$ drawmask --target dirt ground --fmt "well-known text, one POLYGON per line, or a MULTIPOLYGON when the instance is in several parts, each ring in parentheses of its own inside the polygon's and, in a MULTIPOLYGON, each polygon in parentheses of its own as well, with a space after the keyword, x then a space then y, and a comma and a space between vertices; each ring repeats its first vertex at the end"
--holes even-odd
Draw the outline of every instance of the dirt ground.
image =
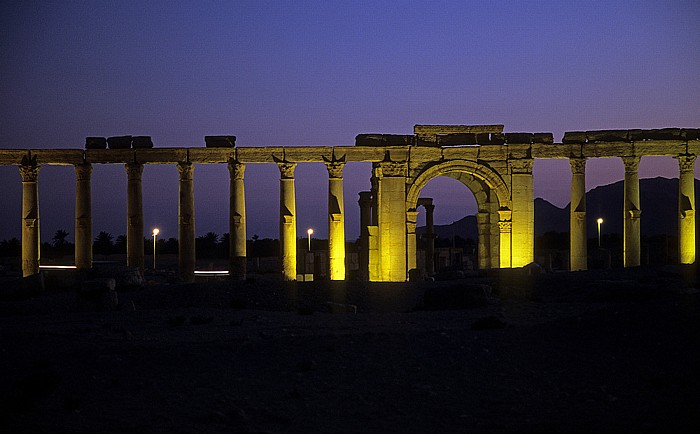
POLYGON ((82 299, 74 289, 49 290, 25 299, 5 298, 0 302, 0 431, 9 432, 470 432, 481 433, 560 432, 700 432, 700 301, 695 275, 677 268, 548 274, 533 277, 513 272, 438 282, 396 285, 306 283, 288 287, 263 277, 244 282, 207 282, 173 285, 149 283, 143 288, 117 288, 119 305, 111 310, 82 299))

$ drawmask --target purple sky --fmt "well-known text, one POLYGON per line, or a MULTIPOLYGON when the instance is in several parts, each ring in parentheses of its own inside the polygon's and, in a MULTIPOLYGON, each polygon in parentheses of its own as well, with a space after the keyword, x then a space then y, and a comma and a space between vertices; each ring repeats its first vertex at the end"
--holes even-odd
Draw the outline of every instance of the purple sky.
MULTIPOLYGON (((235 134, 240 146, 352 145, 356 134, 372 132, 410 134, 414 124, 505 124, 506 131, 552 132, 559 141, 564 131, 617 128, 700 127, 700 4, 696 1, 435 1, 429 2, 375 1, 143 1, 44 1, 0 1, 0 148, 83 148, 85 136, 151 135, 156 146, 203 146, 203 135, 235 134)), ((57 228, 73 233, 74 175, 71 167, 44 167, 39 174, 42 238, 48 242, 57 228)), ((248 236, 277 237, 279 172, 273 164, 247 168, 248 236)), ((96 166, 93 175, 93 231, 107 230, 116 236, 125 233, 126 174, 122 166, 96 166)), ((158 224, 164 237, 177 236, 177 172, 174 166, 146 166, 143 183, 146 231, 158 224)), ((197 233, 227 232, 228 171, 224 165, 195 168, 197 233)), ((324 165, 314 164, 297 167, 298 230, 301 237, 309 225, 325 238, 327 174, 324 165)), ((467 189, 451 179, 438 178, 425 187, 423 195, 436 198, 436 223, 443 225, 474 211, 475 201, 467 189)), ((0 239, 20 236, 20 178, 16 167, 0 167, 0 239)), ((561 207, 567 204, 571 182, 568 161, 536 161, 534 193, 561 207)), ((369 189, 370 165, 355 163, 345 167, 346 228, 349 240, 359 234, 357 192, 369 189)), ((623 179, 622 162, 615 160, 590 160, 587 172, 588 188, 623 179)), ((640 167, 641 177, 678 176, 675 160, 645 157, 640 167)))

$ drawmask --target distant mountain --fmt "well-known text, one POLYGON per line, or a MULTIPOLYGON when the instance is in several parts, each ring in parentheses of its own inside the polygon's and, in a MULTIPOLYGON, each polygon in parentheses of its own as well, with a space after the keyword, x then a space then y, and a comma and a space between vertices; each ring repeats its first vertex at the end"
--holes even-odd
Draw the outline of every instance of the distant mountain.
MULTIPOLYGON (((642 235, 648 236, 661 235, 677 235, 678 227, 677 213, 678 201, 678 178, 656 178, 640 179, 640 197, 642 213, 641 224, 642 235)), ((587 234, 589 238, 597 236, 597 218, 603 218, 602 232, 608 234, 612 233, 623 234, 623 180, 612 184, 597 187, 587 192, 587 234)), ((535 198, 535 232, 536 236, 549 232, 569 232, 569 204, 562 209, 541 198, 535 198)), ((435 225, 435 233, 442 238, 450 238, 455 235, 465 238, 477 239, 477 231, 476 216, 470 215, 448 225, 435 225)), ((696 198, 700 189, 700 181, 695 179, 696 198)), ((425 227, 417 227, 417 233, 421 234, 425 232, 425 227)))

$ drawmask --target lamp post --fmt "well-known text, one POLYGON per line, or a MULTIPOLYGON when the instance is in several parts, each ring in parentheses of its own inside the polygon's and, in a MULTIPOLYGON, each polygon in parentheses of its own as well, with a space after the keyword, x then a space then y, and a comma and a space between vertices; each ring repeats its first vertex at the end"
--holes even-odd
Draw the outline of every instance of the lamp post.
POLYGON ((311 236, 314 232, 315 231, 311 228, 310 227, 307 231, 308 237, 308 250, 310 253, 311 249, 311 236))
POLYGON ((597 220, 598 238, 598 243, 599 249, 601 246, 601 226, 604 220, 602 218, 598 218, 597 220))
POLYGON ((154 228, 152 232, 153 238, 153 266, 154 272, 156 269, 156 240, 157 236, 160 232, 158 228, 154 228))

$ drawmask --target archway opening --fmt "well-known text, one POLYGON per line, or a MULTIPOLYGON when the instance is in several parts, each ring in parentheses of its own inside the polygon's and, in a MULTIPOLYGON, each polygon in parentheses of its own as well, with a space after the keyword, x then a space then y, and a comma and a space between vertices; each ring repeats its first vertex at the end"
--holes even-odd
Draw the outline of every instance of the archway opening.
POLYGON ((416 268, 427 275, 458 271, 467 271, 476 270, 478 263, 478 228, 476 215, 478 211, 477 202, 473 192, 463 183, 448 176, 439 176, 432 179, 421 189, 417 207, 416 234, 416 268))

